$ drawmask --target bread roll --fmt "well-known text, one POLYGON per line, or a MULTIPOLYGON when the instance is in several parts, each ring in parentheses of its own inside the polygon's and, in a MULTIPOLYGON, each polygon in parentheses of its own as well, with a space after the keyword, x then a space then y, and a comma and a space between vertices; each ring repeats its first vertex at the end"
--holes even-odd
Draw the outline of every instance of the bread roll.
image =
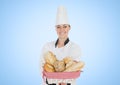
POLYGON ((76 62, 72 60, 70 61, 66 64, 66 69, 70 67, 74 64, 76 63, 78 62, 76 62))
POLYGON ((71 57, 65 57, 63 60, 65 63, 66 64, 73 60, 71 57))
POLYGON ((53 66, 47 63, 45 63, 44 66, 44 70, 47 72, 55 72, 55 70, 53 66))
POLYGON ((79 71, 83 68, 84 64, 84 62, 78 62, 74 64, 65 70, 64 72, 72 72, 79 71))
POLYGON ((55 71, 57 72, 61 72, 65 70, 65 65, 64 61, 56 61, 54 64, 55 71))
POLYGON ((49 64, 53 65, 56 60, 57 60, 54 54, 50 51, 49 51, 45 53, 44 56, 45 62, 49 64))

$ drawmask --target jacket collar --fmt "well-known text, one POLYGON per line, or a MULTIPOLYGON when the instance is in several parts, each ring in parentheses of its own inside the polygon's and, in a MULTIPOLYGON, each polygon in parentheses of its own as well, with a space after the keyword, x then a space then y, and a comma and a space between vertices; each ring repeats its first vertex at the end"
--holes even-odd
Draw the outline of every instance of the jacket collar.
MULTIPOLYGON (((64 46, 70 41, 69 38, 67 38, 64 43, 64 46)), ((58 38, 55 43, 55 48, 56 48, 59 40, 58 38)))

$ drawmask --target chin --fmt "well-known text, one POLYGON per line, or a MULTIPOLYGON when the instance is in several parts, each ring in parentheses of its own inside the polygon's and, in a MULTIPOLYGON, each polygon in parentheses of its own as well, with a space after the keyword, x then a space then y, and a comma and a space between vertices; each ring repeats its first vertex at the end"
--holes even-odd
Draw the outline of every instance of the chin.
POLYGON ((61 39, 66 39, 68 37, 58 37, 61 39))

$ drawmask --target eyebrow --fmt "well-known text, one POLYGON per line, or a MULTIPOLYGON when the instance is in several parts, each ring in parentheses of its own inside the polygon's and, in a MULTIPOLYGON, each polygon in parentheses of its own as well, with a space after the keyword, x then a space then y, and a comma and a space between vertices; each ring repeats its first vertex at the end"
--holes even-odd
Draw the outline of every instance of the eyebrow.
MULTIPOLYGON (((64 24, 61 26, 66 26, 68 24, 64 24)), ((56 26, 60 26, 62 25, 58 25, 56 26)))
MULTIPOLYGON (((61 25, 57 25, 54 27, 61 27, 61 25)), ((63 24, 62 26, 67 26, 67 24, 63 24)), ((71 26, 69 25, 68 25, 69 27, 71 26)))
POLYGON ((56 25, 56 27, 59 27, 61 25, 56 25))
POLYGON ((66 26, 68 24, 63 24, 63 26, 66 26))

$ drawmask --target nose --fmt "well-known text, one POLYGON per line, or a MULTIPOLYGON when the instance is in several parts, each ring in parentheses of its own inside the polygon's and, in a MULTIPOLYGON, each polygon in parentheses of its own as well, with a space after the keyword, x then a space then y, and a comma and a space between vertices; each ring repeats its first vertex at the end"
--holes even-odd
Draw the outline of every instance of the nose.
POLYGON ((60 31, 64 31, 64 28, 62 27, 61 26, 60 31))

